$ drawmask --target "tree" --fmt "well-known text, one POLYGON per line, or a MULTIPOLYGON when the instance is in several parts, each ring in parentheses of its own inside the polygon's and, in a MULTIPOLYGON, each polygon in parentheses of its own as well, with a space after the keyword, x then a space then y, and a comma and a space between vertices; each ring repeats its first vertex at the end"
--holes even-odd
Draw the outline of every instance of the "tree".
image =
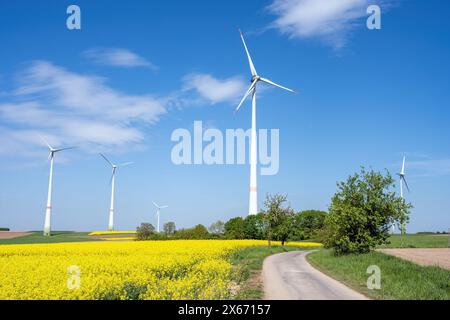
POLYGON ((174 234, 176 230, 176 226, 174 222, 168 222, 163 225, 163 229, 165 234, 168 235, 174 234))
POLYGON ((264 215, 263 213, 260 213, 256 215, 250 215, 245 218, 243 226, 244 236, 245 239, 265 239, 266 237, 267 232, 267 228, 265 220, 264 215))
POLYGON ((218 221, 213 223, 209 228, 209 231, 214 234, 220 234, 224 233, 224 229, 225 223, 223 221, 219 220, 218 221))
POLYGON ((224 226, 225 234, 226 238, 231 239, 245 239, 244 220, 242 217, 231 218, 228 222, 226 222, 224 226))
POLYGON ((190 229, 183 229, 179 230, 175 233, 174 238, 179 239, 206 239, 210 238, 210 235, 208 231, 205 226, 204 226, 200 224, 190 229))
POLYGON ((324 227, 324 223, 327 213, 322 211, 316 210, 307 210, 299 212, 293 219, 292 237, 298 240, 312 239, 316 237, 319 231, 324 227))
POLYGON ((155 231, 155 228, 152 224, 148 223, 141 223, 140 227, 137 227, 137 240, 148 240, 151 238, 155 231))
POLYGON ((206 227, 201 224, 197 224, 192 230, 192 238, 195 239, 206 239, 209 237, 209 233, 206 227))
POLYGON ((267 231, 268 247, 271 248, 271 242, 273 239, 282 241, 282 246, 287 239, 289 232, 289 223, 288 218, 293 216, 293 210, 289 207, 285 208, 284 209, 282 205, 287 201, 287 196, 283 195, 276 194, 274 195, 267 195, 265 202, 265 208, 264 215, 267 226, 267 231))
POLYGON ((366 253, 378 245, 386 243, 389 236, 389 228, 393 223, 402 224, 408 221, 408 215, 412 206, 396 195, 392 190, 395 185, 394 180, 388 171, 385 175, 372 170, 368 171, 361 167, 361 172, 350 176, 347 181, 338 183, 338 191, 333 197, 329 212, 325 220, 326 238, 324 243, 326 247, 333 248, 336 254, 361 253, 366 253))

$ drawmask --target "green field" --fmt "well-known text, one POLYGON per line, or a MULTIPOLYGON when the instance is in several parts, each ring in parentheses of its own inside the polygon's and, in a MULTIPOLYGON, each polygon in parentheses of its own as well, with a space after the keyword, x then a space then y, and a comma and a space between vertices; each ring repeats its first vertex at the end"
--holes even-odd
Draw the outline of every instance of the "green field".
POLYGON ((89 232, 78 232, 62 231, 58 231, 52 232, 52 236, 48 237, 43 236, 42 231, 36 231, 29 235, 13 239, 0 239, 0 244, 17 244, 52 243, 76 242, 97 241, 99 240, 88 236, 89 232))
POLYGON ((319 270, 338 280, 371 298, 376 299, 380 299, 399 300, 403 299, 422 300, 450 300, 450 271, 437 267, 424 267, 401 259, 376 252, 358 255, 336 256, 329 250, 322 250, 308 255, 308 261, 319 270), (369 290, 367 287, 367 280, 370 275, 366 273, 367 269, 370 265, 375 265, 379 267, 381 271, 381 290, 369 290))
POLYGON ((397 235, 392 236, 389 238, 390 244, 386 245, 380 246, 380 248, 445 248, 450 246, 450 235, 422 234, 417 234, 415 235, 407 235, 403 236, 397 235))

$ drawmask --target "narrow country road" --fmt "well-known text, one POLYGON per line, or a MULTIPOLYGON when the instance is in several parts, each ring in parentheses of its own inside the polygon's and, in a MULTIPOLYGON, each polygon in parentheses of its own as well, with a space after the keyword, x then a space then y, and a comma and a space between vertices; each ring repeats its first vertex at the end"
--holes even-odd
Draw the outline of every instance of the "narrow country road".
POLYGON ((367 297, 349 288, 337 281, 325 275, 311 266, 306 260, 306 255, 310 252, 306 251, 297 251, 273 255, 265 259, 263 265, 263 275, 265 299, 272 300, 365 300, 367 297))

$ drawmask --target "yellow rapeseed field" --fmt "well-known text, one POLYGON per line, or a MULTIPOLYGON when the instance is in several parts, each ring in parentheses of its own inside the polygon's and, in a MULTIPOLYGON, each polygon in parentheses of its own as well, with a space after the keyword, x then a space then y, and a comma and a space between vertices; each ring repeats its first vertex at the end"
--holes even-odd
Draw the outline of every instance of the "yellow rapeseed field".
MULTIPOLYGON (((230 292, 233 285, 233 271, 228 258, 233 251, 246 247, 265 245, 266 241, 242 240, 182 240, 178 241, 112 242, 95 242, 47 244, 9 245, 0 246, 0 299, 225 299, 230 298, 230 292)), ((289 245, 304 246, 318 246, 318 243, 289 243, 289 245)))

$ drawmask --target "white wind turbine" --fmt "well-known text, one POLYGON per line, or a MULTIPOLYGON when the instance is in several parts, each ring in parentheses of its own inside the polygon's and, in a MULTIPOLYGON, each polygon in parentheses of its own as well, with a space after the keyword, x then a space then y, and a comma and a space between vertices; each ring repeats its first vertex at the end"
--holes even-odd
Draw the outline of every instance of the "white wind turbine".
POLYGON ((104 158, 111 166, 112 167, 111 186, 111 197, 109 215, 108 231, 113 231, 114 229, 114 205, 115 185, 115 175, 117 171, 118 168, 121 167, 127 166, 133 164, 133 162, 129 162, 117 165, 116 165, 109 160, 106 156, 100 153, 100 156, 104 158))
MULTIPOLYGON (((409 193, 410 190, 406 180, 405 165, 406 160, 406 156, 404 156, 402 165, 401 172, 396 174, 399 176, 400 180, 400 194, 402 199, 404 198, 403 189, 403 183, 404 183, 409 193)), ((402 234, 406 231, 404 223, 403 223, 401 227, 402 227, 402 234)))
POLYGON ((156 217, 157 215, 157 231, 159 234, 160 230, 160 210, 163 209, 168 208, 168 206, 167 205, 163 206, 159 206, 159 205, 152 201, 153 205, 157 208, 156 217))
POLYGON ((255 68, 244 39, 243 33, 239 30, 241 37, 247 56, 251 73, 251 85, 240 102, 236 110, 236 113, 240 109, 243 103, 250 94, 252 94, 252 124, 251 128, 250 151, 250 176, 249 215, 255 215, 258 213, 257 196, 257 142, 256 119, 256 92, 258 83, 261 82, 280 88, 287 91, 295 93, 295 91, 275 83, 263 77, 259 76, 255 68))
POLYGON ((48 159, 50 160, 50 169, 49 180, 48 191, 47 204, 45 214, 45 220, 43 234, 45 236, 50 236, 51 234, 51 224, 52 202, 52 193, 53 175, 54 157, 56 153, 67 150, 74 149, 75 147, 64 148, 56 149, 51 146, 46 142, 45 142, 48 147, 50 152, 49 155, 48 159))

